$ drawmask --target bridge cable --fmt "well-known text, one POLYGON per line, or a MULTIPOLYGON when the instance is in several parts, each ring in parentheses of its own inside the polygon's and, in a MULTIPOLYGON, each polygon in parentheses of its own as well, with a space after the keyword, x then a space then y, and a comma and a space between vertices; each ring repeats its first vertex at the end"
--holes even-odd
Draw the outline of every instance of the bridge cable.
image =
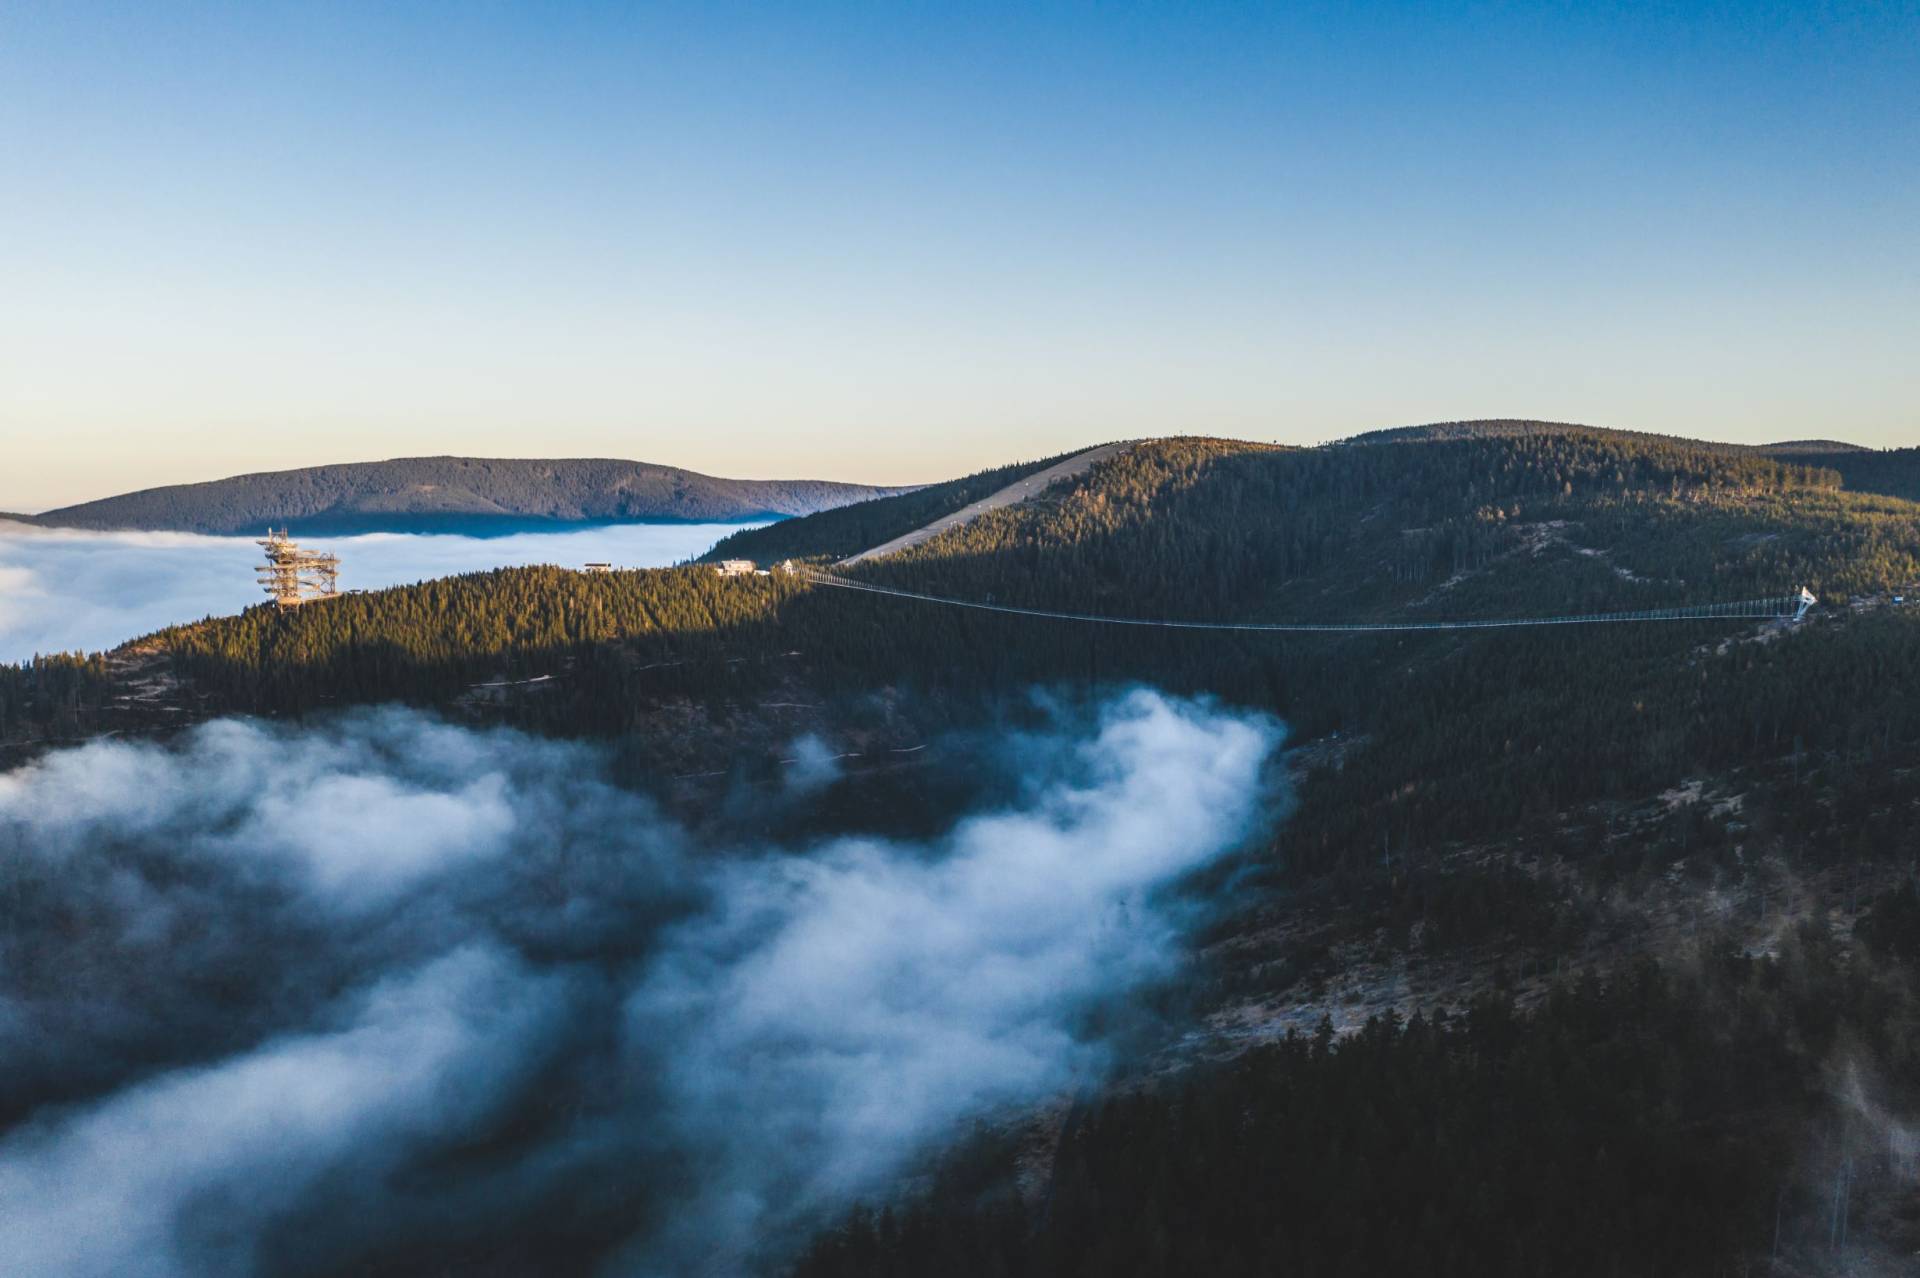
POLYGON ((798 567, 792 572, 815 585, 928 603, 1012 615, 1088 623, 1194 630, 1295 633, 1336 633, 1436 631, 1548 626, 1742 619, 1800 620, 1817 600, 1808 592, 1762 599, 1626 611, 1527 618, 1365 622, 1246 622, 1134 618, 1021 607, 907 591, 844 578, 798 567))

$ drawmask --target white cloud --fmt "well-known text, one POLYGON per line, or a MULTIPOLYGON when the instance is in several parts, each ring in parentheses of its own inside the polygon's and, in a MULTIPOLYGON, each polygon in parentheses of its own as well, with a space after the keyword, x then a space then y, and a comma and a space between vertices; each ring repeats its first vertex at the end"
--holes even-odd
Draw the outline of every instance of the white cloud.
POLYGON ((669 1041, 670 1122, 703 1147, 724 1151, 724 1169, 681 1223, 688 1252, 650 1252, 648 1267, 676 1265, 722 1238, 751 1239, 796 1214, 867 1188, 969 1113, 1062 1089, 1099 1058, 1099 1044, 1076 1033, 1075 1018, 1091 1004, 1165 971, 1178 954, 1179 920, 1154 895, 1237 844, 1261 807, 1260 768, 1276 741, 1270 726, 1139 691, 1107 708, 1096 733, 1044 767, 1049 785, 1024 807, 965 820, 932 847, 847 840, 805 857, 731 863, 721 872, 721 909, 683 928, 672 953, 637 991, 630 1006, 631 1032, 643 1042, 669 1041))
POLYGON ((350 1002, 341 1025, 279 1039, 216 1065, 167 1073, 79 1111, 34 1123, 0 1141, 0 1254, 9 1273, 50 1278, 213 1278, 254 1273, 253 1249, 264 1224, 286 1209, 328 1169, 346 1160, 383 1168, 401 1160, 417 1142, 476 1120, 514 1080, 553 999, 542 983, 496 952, 470 947, 381 982, 350 1002))
POLYGON ((920 841, 842 838, 803 850, 705 848, 642 797, 609 782, 599 750, 500 730, 470 731, 398 707, 340 715, 301 728, 235 719, 201 725, 167 744, 92 742, 0 776, 0 892, 12 915, 0 945, 0 1116, 27 1114, 0 1142, 0 1269, 27 1275, 272 1273, 266 1242, 336 1255, 443 1254, 452 1242, 604 1203, 584 1246, 633 1232, 606 1272, 723 1272, 765 1259, 820 1213, 879 1187, 972 1115, 1058 1093, 1101 1066, 1107 1047, 1087 1013, 1174 968, 1190 917, 1174 885, 1240 844, 1264 810, 1263 777, 1277 725, 1141 691, 1102 706, 1096 721, 970 747, 1007 754, 1026 781, 1022 793, 920 841), (441 1139, 477 1141, 487 1156, 408 1175, 441 1139), (494 1104, 542 1119, 496 1146, 494 1104), (530 1083, 534 1057, 565 1066, 530 1083))
POLYGON ((546 773, 510 779, 505 770, 543 747, 520 737, 481 736, 390 707, 366 712, 331 733, 285 734, 247 720, 220 720, 198 727, 170 754, 143 744, 104 741, 59 753, 0 778, 0 828, 30 834, 40 856, 67 854, 129 836, 171 841, 178 860, 209 855, 291 879, 317 898, 348 908, 373 904, 427 876, 502 853, 522 831, 522 823, 544 800, 521 789, 548 781, 546 773))

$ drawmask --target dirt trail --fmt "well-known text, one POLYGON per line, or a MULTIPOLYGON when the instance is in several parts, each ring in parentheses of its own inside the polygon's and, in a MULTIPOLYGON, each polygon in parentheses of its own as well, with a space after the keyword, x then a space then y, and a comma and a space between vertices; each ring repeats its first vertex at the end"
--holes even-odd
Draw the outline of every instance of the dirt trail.
POLYGON ((1080 475, 1097 463, 1124 451, 1136 441, 1123 441, 1098 447, 1076 455, 1024 478, 926 526, 840 561, 837 566, 847 566, 910 548, 942 532, 963 526, 984 513, 1012 505, 1036 495, 1060 480, 1080 475))

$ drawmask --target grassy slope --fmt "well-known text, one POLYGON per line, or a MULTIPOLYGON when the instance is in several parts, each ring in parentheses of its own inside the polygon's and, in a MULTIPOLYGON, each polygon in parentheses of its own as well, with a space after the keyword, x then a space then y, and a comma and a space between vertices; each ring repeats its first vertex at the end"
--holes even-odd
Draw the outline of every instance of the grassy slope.
POLYGON ((762 528, 738 532, 722 540, 700 560, 710 563, 729 558, 748 558, 765 564, 788 560, 838 560, 920 528, 1074 454, 1066 453, 1054 457, 994 468, 909 493, 864 501, 762 528))

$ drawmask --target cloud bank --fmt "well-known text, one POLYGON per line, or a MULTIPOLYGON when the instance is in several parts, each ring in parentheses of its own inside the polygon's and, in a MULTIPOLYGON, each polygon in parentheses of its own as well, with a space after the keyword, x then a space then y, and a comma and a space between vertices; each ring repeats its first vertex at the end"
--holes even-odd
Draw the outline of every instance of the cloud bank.
MULTIPOLYGON (((19 662, 40 653, 105 649, 167 625, 235 612, 264 599, 252 568, 262 557, 251 539, 162 532, 95 532, 41 528, 0 520, 0 661, 19 662)), ((375 534, 310 540, 343 557, 342 588, 381 588, 441 576, 505 566, 607 562, 626 567, 660 567, 694 558, 740 526, 631 524, 556 533, 530 533, 488 538, 447 535, 375 534)))
POLYGON ((299 731, 234 720, 202 726, 170 747, 94 742, 0 777, 0 895, 12 924, 0 938, 0 1252, 21 1275, 311 1274, 432 1264, 472 1273, 732 1273, 759 1270, 807 1223, 894 1176, 971 1116, 1057 1094, 1103 1062, 1088 1012, 1173 968, 1190 918, 1173 886, 1238 845, 1263 811, 1276 725, 1138 691, 1055 730, 981 747, 1013 752, 1026 793, 917 843, 844 838, 807 848, 704 848, 643 798, 610 784, 594 750, 500 731, 475 732, 398 710, 358 713, 299 731))

